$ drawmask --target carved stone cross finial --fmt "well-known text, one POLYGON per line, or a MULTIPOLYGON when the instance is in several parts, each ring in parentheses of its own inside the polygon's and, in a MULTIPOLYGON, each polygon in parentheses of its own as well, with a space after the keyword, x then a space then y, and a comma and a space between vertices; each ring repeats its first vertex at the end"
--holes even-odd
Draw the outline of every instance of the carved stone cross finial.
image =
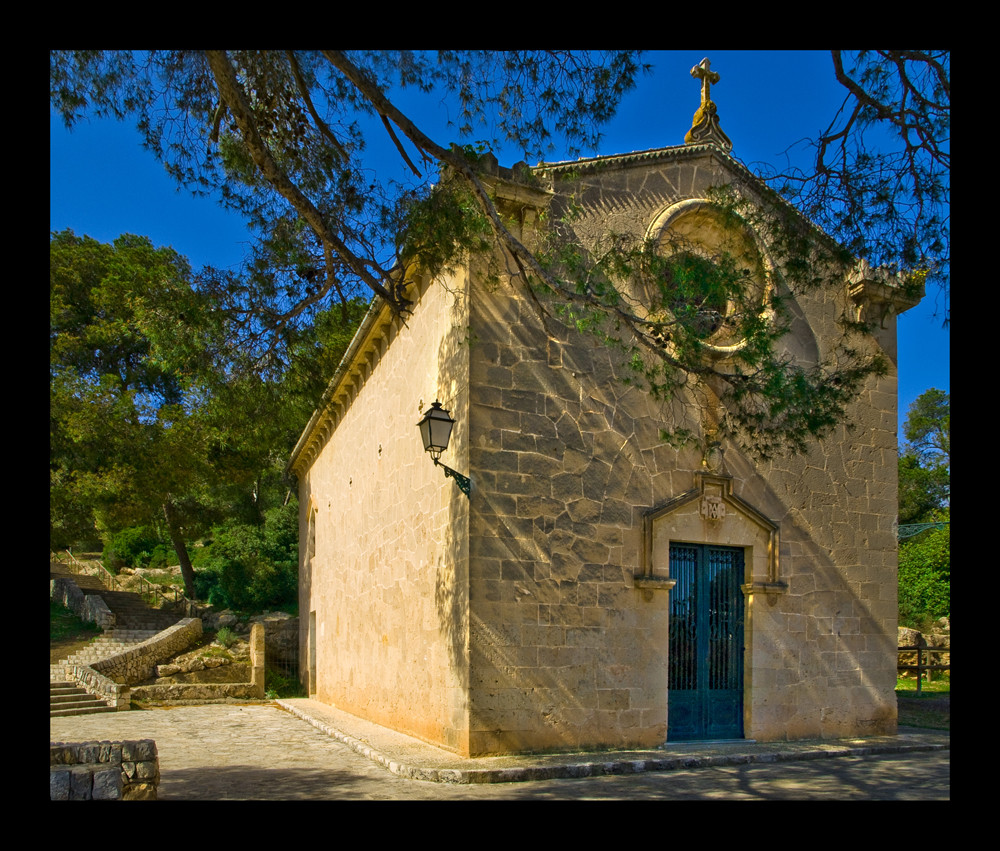
POLYGON ((727 153, 732 147, 732 143, 720 127, 717 112, 717 107, 711 99, 711 85, 719 82, 721 76, 716 72, 711 71, 708 57, 691 69, 691 76, 701 81, 701 104, 694 116, 692 126, 685 137, 685 144, 693 144, 714 143, 727 153))
POLYGON ((706 57, 697 65, 691 69, 691 75, 696 79, 700 79, 702 84, 701 89, 701 102, 702 106, 711 101, 710 92, 710 86, 719 82, 720 78, 719 73, 710 71, 710 60, 706 57))

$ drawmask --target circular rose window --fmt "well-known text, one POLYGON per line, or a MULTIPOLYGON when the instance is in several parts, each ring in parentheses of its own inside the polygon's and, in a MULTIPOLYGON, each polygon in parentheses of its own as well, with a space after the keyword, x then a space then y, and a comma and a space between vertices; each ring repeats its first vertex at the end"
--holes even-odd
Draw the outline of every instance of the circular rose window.
POLYGON ((759 305, 759 317, 769 321, 771 315, 767 306, 771 292, 774 267, 756 234, 743 220, 725 220, 718 208, 706 199, 688 199, 669 206, 653 219, 646 236, 656 243, 661 256, 669 259, 662 280, 642 282, 636 295, 651 319, 662 318, 666 326, 675 320, 702 340, 702 350, 718 358, 733 354, 747 345, 741 335, 738 303, 759 305))

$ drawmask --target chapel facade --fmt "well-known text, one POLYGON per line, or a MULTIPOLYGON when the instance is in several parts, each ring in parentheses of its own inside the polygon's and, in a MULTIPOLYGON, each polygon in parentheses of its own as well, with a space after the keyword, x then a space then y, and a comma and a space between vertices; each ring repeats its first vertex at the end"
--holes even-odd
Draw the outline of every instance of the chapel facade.
MULTIPOLYGON (((404 322, 375 301, 288 464, 300 482, 300 666, 310 697, 465 756, 592 747, 651 748, 668 741, 747 738, 763 741, 895 733, 896 725, 896 315, 916 302, 865 268, 836 287, 790 296, 793 322, 784 349, 797 359, 818 363, 836 346, 843 314, 879 319, 869 343, 888 358, 888 374, 870 378, 849 412, 849 422, 799 456, 760 461, 721 441, 673 447, 660 437, 665 424, 711 433, 712 412, 686 398, 665 406, 623 381, 617 352, 540 313, 521 287, 490 285, 475 259, 442 280, 419 279, 408 294, 414 310, 404 322), (469 479, 468 493, 449 481, 424 453, 416 425, 435 400, 450 412, 456 427, 442 462, 469 479)), ((705 62, 691 73, 703 79, 702 103, 683 146, 513 170, 494 167, 490 187, 529 244, 542 213, 552 216, 571 197, 582 245, 608 230, 652 238, 676 232, 711 245, 717 231, 708 200, 712 187, 754 180, 732 156, 708 93, 713 77, 705 62)), ((720 356, 739 341, 719 339, 720 356)), ((768 251, 750 235, 750 250, 768 251)))

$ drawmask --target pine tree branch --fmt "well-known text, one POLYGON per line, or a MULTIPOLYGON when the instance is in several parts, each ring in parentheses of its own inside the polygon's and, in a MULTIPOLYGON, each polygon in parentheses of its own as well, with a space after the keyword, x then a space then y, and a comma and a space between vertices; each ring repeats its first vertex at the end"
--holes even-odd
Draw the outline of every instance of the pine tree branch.
POLYGON ((277 163, 260 136, 245 94, 225 51, 213 50, 205 53, 220 93, 240 130, 252 158, 264 177, 282 197, 286 199, 325 245, 329 245, 352 271, 374 292, 399 312, 403 306, 389 288, 370 274, 366 266, 329 227, 321 213, 312 202, 292 181, 277 163))

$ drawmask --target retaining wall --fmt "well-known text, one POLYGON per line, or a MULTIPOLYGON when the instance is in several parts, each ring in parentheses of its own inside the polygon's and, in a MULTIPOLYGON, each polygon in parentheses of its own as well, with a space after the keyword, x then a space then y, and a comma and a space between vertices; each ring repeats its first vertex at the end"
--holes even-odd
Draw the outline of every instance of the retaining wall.
POLYGON ((149 739, 116 742, 100 741, 76 743, 50 743, 50 800, 155 800, 160 776, 156 743, 149 739))
POLYGON ((157 665, 181 652, 202 635, 202 627, 201 620, 197 618, 186 618, 148 639, 108 658, 94 663, 90 666, 93 670, 117 683, 129 685, 137 683, 152 676, 157 665))
POLYGON ((194 701, 207 701, 226 700, 231 698, 242 699, 263 699, 265 692, 265 630, 262 624, 256 623, 251 627, 250 640, 250 667, 251 677, 249 683, 188 683, 135 686, 131 692, 131 699, 148 703, 194 701))

